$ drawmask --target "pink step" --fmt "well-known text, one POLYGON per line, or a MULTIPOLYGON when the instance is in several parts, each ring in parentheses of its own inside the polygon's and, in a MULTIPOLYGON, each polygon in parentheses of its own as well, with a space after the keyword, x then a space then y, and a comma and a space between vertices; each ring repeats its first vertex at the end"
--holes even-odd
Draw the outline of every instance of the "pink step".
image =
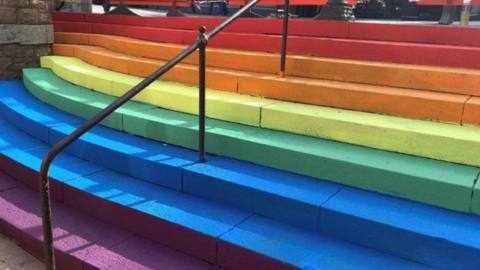
MULTIPOLYGON (((61 204, 53 202, 54 222, 54 234, 57 263, 59 269, 113 269, 117 270, 128 269, 216 269, 218 268, 207 263, 138 236, 128 231, 119 229, 83 214, 61 204)), ((0 232, 14 239, 23 247, 37 257, 42 257, 43 251, 39 196, 36 192, 0 172, 0 232)))

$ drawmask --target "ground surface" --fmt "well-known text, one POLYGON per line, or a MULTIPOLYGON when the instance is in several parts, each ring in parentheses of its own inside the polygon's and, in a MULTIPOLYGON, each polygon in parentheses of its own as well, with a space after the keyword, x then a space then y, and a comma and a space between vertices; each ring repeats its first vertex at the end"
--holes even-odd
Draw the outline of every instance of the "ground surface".
POLYGON ((0 234, 0 270, 36 270, 45 269, 42 263, 22 249, 13 242, 4 236, 0 234))

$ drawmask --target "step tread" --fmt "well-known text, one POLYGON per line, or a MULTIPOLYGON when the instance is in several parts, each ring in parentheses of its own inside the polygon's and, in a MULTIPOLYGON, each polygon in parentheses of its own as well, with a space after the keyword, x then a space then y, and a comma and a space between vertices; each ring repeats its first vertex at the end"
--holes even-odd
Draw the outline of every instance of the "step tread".
MULTIPOLYGON (((177 269, 218 269, 202 261, 172 250, 146 239, 136 236, 132 233, 111 226, 53 201, 54 229, 54 245, 56 249, 57 265, 62 269, 84 269, 84 267, 98 267, 102 269, 171 269, 170 267, 177 269)), ((41 218, 38 203, 38 193, 26 188, 14 180, 0 173, 0 186, 14 182, 16 186, 9 190, 0 192, 0 219, 16 232, 9 236, 14 238, 35 255, 39 257, 43 256, 42 244, 40 245, 42 235, 41 218)))
POLYGON ((480 128, 471 126, 464 126, 388 116, 375 114, 337 109, 283 102, 267 105, 262 108, 262 127, 305 135, 323 138, 397 152, 474 166, 480 166, 480 162, 475 162, 480 158, 473 149, 477 149, 480 145, 480 128))
MULTIPOLYGON (((226 156, 321 179, 331 180, 345 184, 395 195, 463 211, 469 211, 472 185, 478 173, 478 168, 465 166, 351 145, 314 138, 240 125, 207 118, 207 150, 214 154, 226 156), (436 193, 425 194, 424 190, 436 190, 436 193), (271 159, 270 155, 275 155, 277 159, 271 159), (269 155, 262 154, 267 150, 269 155), (304 160, 300 165, 299 160, 304 160), (458 195, 452 196, 452 192, 458 195)), ((152 109, 123 115, 124 130, 134 134, 193 149, 197 147, 197 120, 194 116, 161 109, 152 109)), ((28 83, 48 71, 42 70, 25 70, 24 78, 28 83)), ((55 94, 44 87, 40 87, 34 91, 55 94)), ((43 98, 36 95, 47 102, 56 105, 52 98, 43 98)), ((61 109, 76 114, 70 107, 61 109)), ((75 91, 88 91, 79 87, 75 91)))

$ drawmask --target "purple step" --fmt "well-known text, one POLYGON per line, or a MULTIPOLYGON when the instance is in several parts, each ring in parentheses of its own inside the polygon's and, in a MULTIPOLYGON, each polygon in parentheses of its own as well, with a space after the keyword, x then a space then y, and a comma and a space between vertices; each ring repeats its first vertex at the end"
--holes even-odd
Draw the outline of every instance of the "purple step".
POLYGON ((19 182, 12 179, 10 177, 4 176, 2 180, 0 182, 0 192, 8 191, 8 190, 12 189, 21 185, 19 182))
MULTIPOLYGON (((206 269, 219 269, 207 263, 143 238, 139 237, 128 231, 116 228, 63 205, 53 202, 54 222, 54 242, 56 253, 57 264, 60 269, 74 270, 79 269, 113 269, 117 270, 130 269, 206 269)), ((23 247, 37 257, 42 257, 43 253, 41 218, 40 214, 39 194, 0 172, 0 232, 14 239, 23 247)))

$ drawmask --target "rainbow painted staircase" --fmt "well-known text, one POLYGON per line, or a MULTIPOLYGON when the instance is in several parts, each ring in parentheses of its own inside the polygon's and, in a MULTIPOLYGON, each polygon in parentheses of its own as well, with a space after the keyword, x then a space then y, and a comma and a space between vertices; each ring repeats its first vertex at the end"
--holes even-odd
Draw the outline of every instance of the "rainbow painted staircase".
MULTIPOLYGON (((55 161, 51 171, 53 196, 54 236, 58 268, 65 269, 476 269, 480 266, 480 187, 477 182, 480 172, 480 40, 473 29, 352 23, 292 21, 292 33, 286 78, 277 76, 279 35, 276 20, 241 19, 212 41, 207 54, 207 163, 197 163, 197 57, 188 58, 69 147, 55 161)), ((168 60, 191 42, 198 24, 212 26, 219 22, 214 18, 148 18, 54 13, 55 41, 53 55, 41 58, 42 67, 25 69, 22 81, 0 81, 0 231, 12 237, 36 256, 42 257, 42 231, 37 187, 40 162, 49 148, 168 60)))

